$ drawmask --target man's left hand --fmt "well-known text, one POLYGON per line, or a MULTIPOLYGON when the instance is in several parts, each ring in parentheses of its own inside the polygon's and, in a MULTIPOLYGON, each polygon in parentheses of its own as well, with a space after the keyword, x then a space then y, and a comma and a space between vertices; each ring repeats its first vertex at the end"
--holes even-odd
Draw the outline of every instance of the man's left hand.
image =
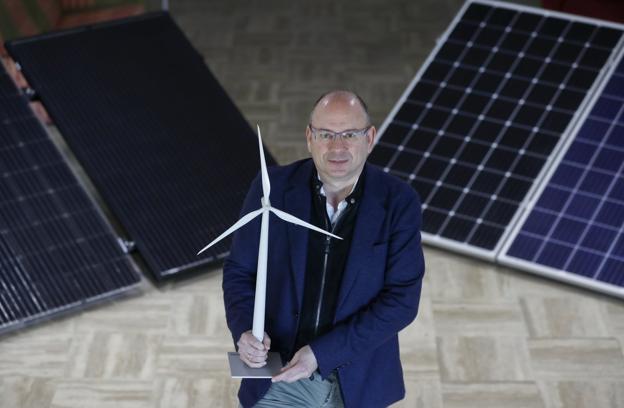
POLYGON ((291 360, 286 366, 282 368, 280 374, 272 378, 272 382, 286 381, 288 384, 304 378, 308 378, 315 372, 318 367, 318 364, 315 356, 311 348, 307 345, 296 352, 291 360))

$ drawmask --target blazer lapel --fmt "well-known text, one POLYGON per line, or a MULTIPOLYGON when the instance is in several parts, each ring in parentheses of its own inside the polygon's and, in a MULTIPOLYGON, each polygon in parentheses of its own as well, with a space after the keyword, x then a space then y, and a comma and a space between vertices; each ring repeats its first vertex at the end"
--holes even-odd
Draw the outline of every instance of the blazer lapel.
MULTIPOLYGON (((305 277, 308 239, 308 229, 288 222, 287 226, 291 273, 295 286, 295 290, 298 309, 301 310, 302 305, 305 277)), ((283 210, 307 222, 310 222, 311 200, 310 182, 312 161, 310 159, 293 177, 293 181, 289 189, 284 193, 284 208, 283 210)))
POLYGON ((376 174, 372 171, 367 171, 362 199, 358 211, 354 228, 352 241, 340 291, 336 311, 336 318, 340 319, 340 310, 343 310, 343 305, 356 280, 357 276, 366 265, 369 257, 372 252, 373 245, 378 237, 385 218, 385 210, 382 202, 384 193, 378 188, 381 184, 376 182, 375 178, 376 174))

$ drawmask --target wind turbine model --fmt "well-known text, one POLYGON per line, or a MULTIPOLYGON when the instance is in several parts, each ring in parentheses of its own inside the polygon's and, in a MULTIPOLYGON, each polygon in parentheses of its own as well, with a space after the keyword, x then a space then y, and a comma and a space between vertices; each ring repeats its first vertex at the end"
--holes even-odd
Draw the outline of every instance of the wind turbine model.
MULTIPOLYGON (((290 222, 313 230, 338 239, 343 239, 278 209, 271 207, 269 199, 270 191, 270 181, 268 176, 260 130, 257 125, 260 157, 263 195, 261 199, 262 207, 247 214, 205 247, 199 251, 197 256, 262 213, 261 228, 257 267, 256 285, 252 332, 253 336, 261 342, 263 341, 264 331, 266 288, 268 245, 269 213, 272 212, 284 221, 290 222)), ((271 353, 266 365, 261 368, 250 368, 243 364, 235 353, 229 353, 230 365, 233 377, 249 377, 262 378, 270 377, 282 366, 279 357, 279 353, 271 353)))

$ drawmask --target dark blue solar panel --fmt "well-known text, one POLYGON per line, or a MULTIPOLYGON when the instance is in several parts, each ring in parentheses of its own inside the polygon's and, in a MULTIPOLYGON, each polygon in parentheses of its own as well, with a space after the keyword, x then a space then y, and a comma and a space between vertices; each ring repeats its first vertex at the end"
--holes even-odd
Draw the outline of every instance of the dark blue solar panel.
POLYGON ((508 256, 565 271, 591 279, 622 287, 624 283, 624 61, 620 55, 620 61, 562 159, 518 233, 507 252, 508 256))
POLYGON ((0 64, 0 331, 6 331, 59 312, 127 290, 137 284, 140 278, 119 246, 111 230, 86 194, 22 96, 0 64))
MULTIPOLYGON (((133 18, 10 43, 7 48, 22 67, 25 75, 42 100, 66 141, 156 277, 161 278, 198 265, 216 261, 227 253, 230 241, 224 240, 199 259, 196 254, 210 237, 216 236, 235 221, 249 184, 258 171, 257 136, 204 63, 203 59, 167 14, 155 13, 133 18)), ((268 155, 268 165, 275 161, 268 155)))
MULTIPOLYGON (((541 10, 515 9, 512 5, 471 2, 449 29, 448 36, 426 63, 389 118, 371 155, 370 161, 412 184, 423 198, 423 229, 426 242, 436 243, 438 237, 488 251, 492 256, 520 206, 568 127, 622 35, 622 30, 558 16, 545 16, 541 10)), ((608 113, 615 109, 608 100, 601 109, 608 113)))

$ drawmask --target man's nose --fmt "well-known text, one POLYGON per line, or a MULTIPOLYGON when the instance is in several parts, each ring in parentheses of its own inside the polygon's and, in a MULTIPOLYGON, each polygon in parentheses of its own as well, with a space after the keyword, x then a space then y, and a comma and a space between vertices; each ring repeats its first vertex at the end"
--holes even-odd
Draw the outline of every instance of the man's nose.
POLYGON ((343 139, 341 136, 336 135, 335 137, 331 139, 329 143, 329 147, 334 149, 338 148, 339 149, 343 149, 347 148, 347 144, 343 139))

